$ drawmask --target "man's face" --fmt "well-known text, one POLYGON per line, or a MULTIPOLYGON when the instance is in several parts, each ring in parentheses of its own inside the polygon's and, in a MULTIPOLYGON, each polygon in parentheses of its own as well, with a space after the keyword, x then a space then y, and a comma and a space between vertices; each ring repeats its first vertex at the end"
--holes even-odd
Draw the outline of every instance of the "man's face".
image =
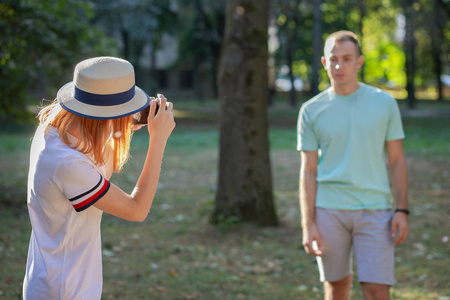
POLYGON ((356 84, 358 80, 357 74, 363 63, 363 56, 359 55, 356 45, 350 41, 335 42, 335 39, 331 39, 326 42, 324 57, 322 57, 322 62, 333 85, 342 86, 352 84, 356 84))

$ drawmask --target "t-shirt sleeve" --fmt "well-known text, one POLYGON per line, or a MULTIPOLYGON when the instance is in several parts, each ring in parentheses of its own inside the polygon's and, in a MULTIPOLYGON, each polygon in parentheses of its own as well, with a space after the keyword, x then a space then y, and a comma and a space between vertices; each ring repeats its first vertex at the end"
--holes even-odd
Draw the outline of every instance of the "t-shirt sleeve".
POLYGON ((386 136, 386 141, 394 140, 398 139, 402 139, 405 137, 403 129, 400 111, 397 102, 394 98, 390 101, 389 116, 387 129, 386 136))
POLYGON ((311 151, 318 150, 319 146, 318 140, 313 130, 312 123, 304 106, 302 106, 299 113, 297 127, 297 150, 299 151, 303 150, 307 151, 311 151))
POLYGON ((55 180, 63 193, 77 212, 83 211, 92 205, 105 195, 110 186, 110 182, 100 174, 96 168, 90 164, 82 160, 74 159, 75 160, 68 159, 60 164, 55 173, 55 180))

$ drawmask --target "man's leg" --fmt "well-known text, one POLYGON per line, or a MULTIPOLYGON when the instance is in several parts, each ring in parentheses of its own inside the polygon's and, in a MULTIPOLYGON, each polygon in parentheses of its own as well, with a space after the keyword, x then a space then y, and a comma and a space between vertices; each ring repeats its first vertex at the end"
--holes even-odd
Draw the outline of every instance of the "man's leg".
POLYGON ((389 300, 390 296, 389 291, 390 287, 389 285, 385 285, 373 283, 361 282, 361 286, 363 291, 364 297, 367 300, 389 300))
POLYGON ((356 263, 358 271, 358 278, 362 288, 364 296, 366 300, 390 300, 389 292, 390 286, 395 285, 394 270, 394 249, 393 240, 390 234, 390 221, 392 213, 386 210, 375 210, 373 211, 365 211, 362 217, 355 226, 354 235, 354 250, 356 263))
POLYGON ((352 283, 352 275, 350 275, 340 280, 333 282, 327 282, 329 281, 324 282, 325 298, 325 300, 347 300, 349 299, 349 295, 352 283))
POLYGON ((316 221, 320 231, 324 239, 324 251, 322 256, 318 262, 320 276, 320 280, 324 283, 325 295, 325 299, 330 300, 348 300, 350 290, 352 283, 352 259, 351 261, 352 246, 351 229, 352 231, 351 216, 352 212, 316 208, 316 221))

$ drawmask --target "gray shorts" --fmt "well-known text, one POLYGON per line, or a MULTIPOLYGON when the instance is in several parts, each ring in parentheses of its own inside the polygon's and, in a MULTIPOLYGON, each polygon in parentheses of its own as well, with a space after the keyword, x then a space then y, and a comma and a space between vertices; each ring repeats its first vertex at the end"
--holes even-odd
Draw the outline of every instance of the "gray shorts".
POLYGON ((322 281, 334 282, 344 278, 353 273, 352 270, 352 251, 353 251, 357 269, 358 281, 388 285, 395 285, 394 270, 394 241, 390 234, 390 222, 392 218, 392 212, 389 210, 359 210, 353 211, 325 209, 316 207, 316 222, 320 231, 324 238, 324 249, 322 257, 317 257, 321 282, 322 281))

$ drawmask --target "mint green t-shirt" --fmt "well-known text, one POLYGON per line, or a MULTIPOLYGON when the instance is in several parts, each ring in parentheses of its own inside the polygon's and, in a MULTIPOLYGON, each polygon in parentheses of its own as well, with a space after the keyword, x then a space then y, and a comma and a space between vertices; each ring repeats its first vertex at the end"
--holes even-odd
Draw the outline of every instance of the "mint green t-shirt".
POLYGON ((359 82, 359 89, 352 94, 344 96, 334 94, 330 88, 303 104, 300 110, 298 121, 298 137, 297 150, 313 151, 318 150, 320 155, 317 176, 317 183, 316 206, 331 209, 347 210, 370 209, 388 209, 392 207, 392 196, 390 190, 389 180, 384 151, 385 142, 390 140, 403 139, 404 135, 399 109, 396 100, 386 92, 359 82))

